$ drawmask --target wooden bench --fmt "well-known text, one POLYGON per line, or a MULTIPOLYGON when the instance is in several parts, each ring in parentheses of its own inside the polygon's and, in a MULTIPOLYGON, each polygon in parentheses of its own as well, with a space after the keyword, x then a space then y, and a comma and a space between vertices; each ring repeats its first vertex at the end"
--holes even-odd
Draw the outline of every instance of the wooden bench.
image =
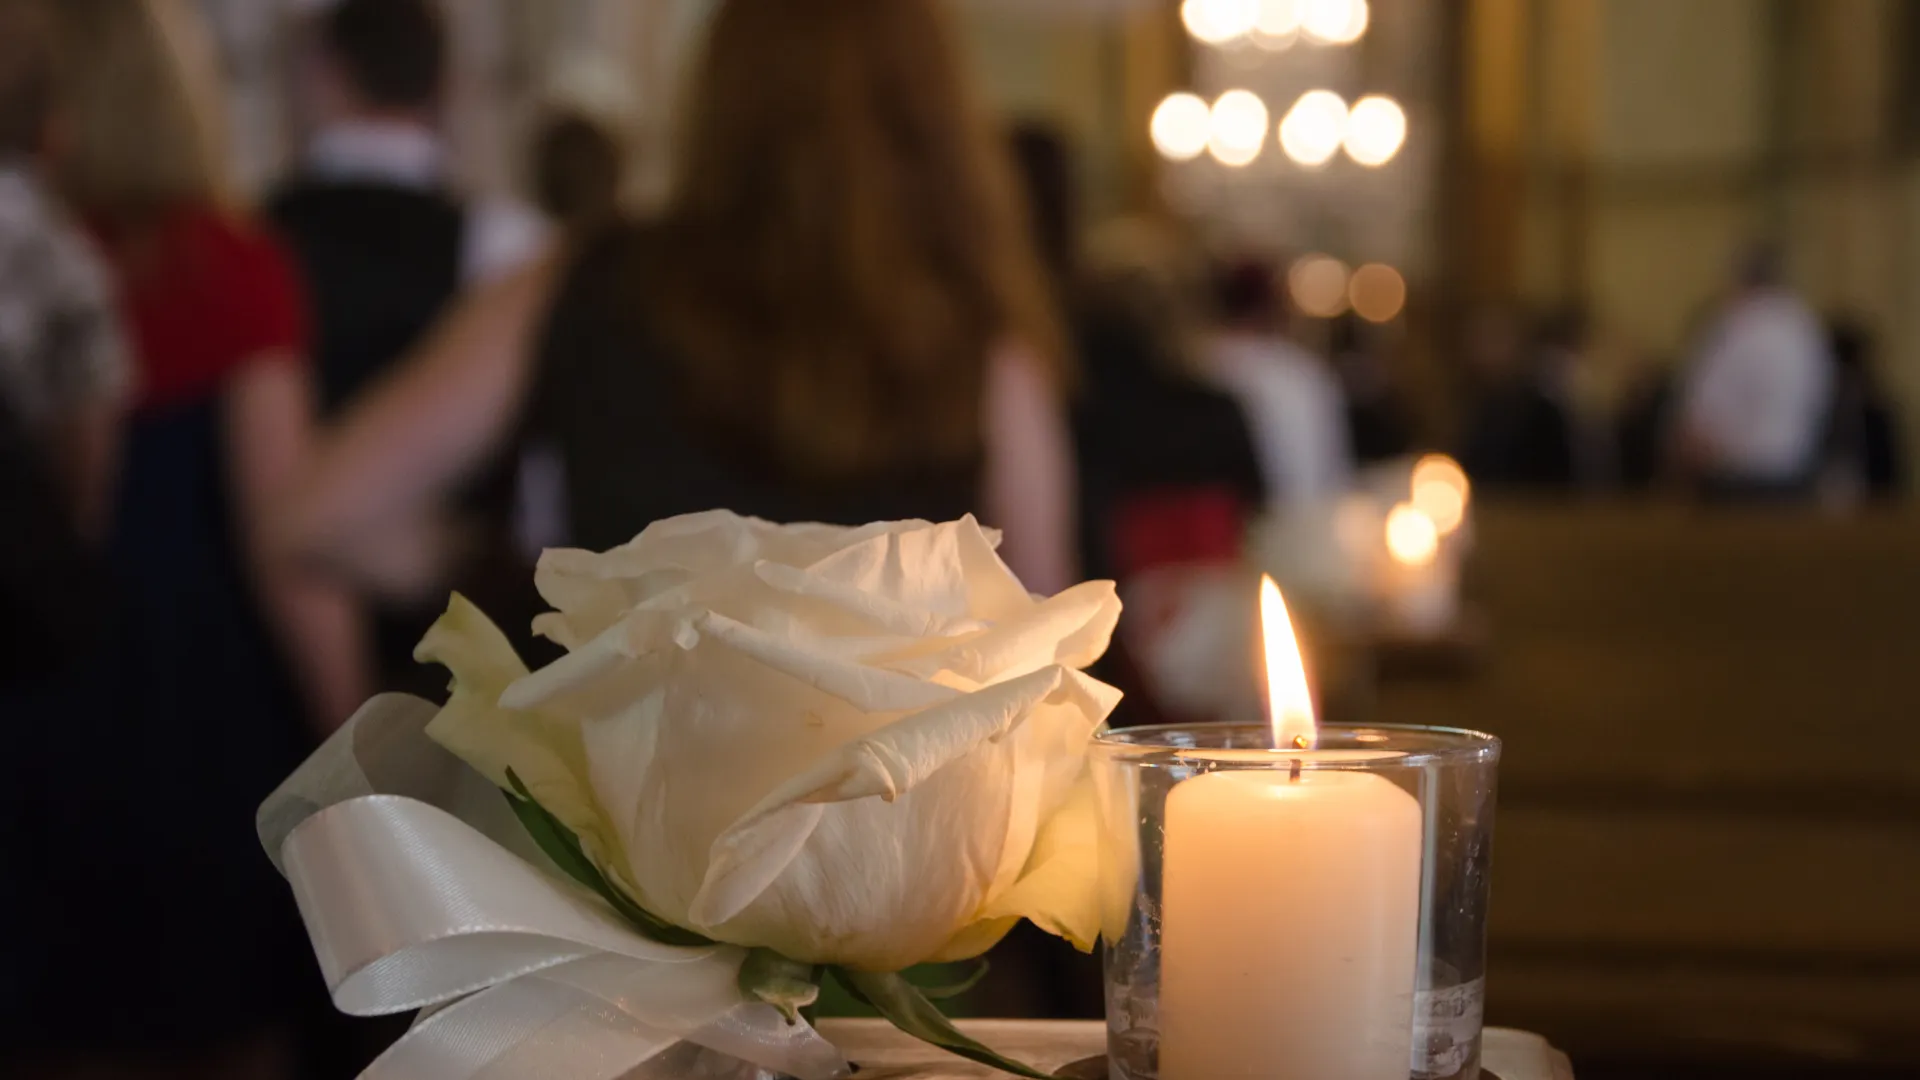
POLYGON ((1619 505, 1490 505, 1479 509, 1468 591, 1491 633, 1482 662, 1464 676, 1389 681, 1378 689, 1371 720, 1482 728, 1504 738, 1490 949, 1488 1021, 1539 1029, 1575 1056, 1920 1064, 1920 516, 1899 511, 1838 520, 1811 513, 1619 505))

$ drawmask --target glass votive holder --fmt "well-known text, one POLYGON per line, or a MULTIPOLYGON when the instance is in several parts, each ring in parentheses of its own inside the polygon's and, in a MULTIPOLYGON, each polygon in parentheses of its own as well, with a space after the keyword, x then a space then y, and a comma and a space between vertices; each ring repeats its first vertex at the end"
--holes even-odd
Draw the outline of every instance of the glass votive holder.
POLYGON ((1313 750, 1276 749, 1264 724, 1128 728, 1099 734, 1092 754, 1102 820, 1101 876, 1110 1080, 1475 1080, 1479 1078, 1486 918, 1499 740, 1475 731, 1393 726, 1322 726, 1313 750))

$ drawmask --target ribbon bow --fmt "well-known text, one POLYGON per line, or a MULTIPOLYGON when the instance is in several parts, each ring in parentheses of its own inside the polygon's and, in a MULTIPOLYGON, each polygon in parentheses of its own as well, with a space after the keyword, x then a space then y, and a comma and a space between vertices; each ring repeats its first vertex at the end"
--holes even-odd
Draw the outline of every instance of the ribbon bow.
POLYGON ((809 1080, 833 1080, 850 1072, 842 1055, 804 1022, 789 1025, 772 1006, 746 1000, 736 982, 746 951, 732 946, 674 947, 646 939, 562 875, 529 840, 497 790, 423 735, 434 706, 417 698, 390 693, 370 701, 264 802, 256 822, 263 844, 291 885, 335 1005, 350 1015, 375 1015, 421 1010, 411 1029, 362 1074, 362 1080, 604 1080, 694 1076, 746 1080, 763 1068, 809 1080))

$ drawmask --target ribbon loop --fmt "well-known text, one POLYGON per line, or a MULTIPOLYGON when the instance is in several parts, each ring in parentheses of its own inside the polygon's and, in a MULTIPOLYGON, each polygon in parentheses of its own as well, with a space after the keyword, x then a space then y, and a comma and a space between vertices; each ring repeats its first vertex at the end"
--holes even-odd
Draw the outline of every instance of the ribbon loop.
POLYGON ((719 1070, 741 1078, 759 1076, 756 1065, 809 1080, 837 1080, 850 1072, 841 1054, 805 1023, 787 1025, 770 1006, 747 1002, 736 985, 745 950, 732 946, 675 947, 648 940, 620 919, 602 900, 561 877, 509 822, 504 798, 476 775, 447 771, 443 754, 420 734, 430 705, 390 694, 369 703, 260 810, 260 835, 289 880, 330 991, 340 1010, 361 1016, 423 1009, 413 1028, 362 1074, 363 1080, 601 1080, 650 1075, 703 1046, 740 1060, 719 1070))
POLYGON ((624 926, 597 901, 570 887, 563 887, 442 810, 399 796, 369 796, 338 804, 311 816, 291 833, 282 852, 288 875, 336 1006, 353 1015, 385 1014, 436 1004, 515 977, 598 952, 665 964, 685 963, 713 954, 714 948, 687 949, 652 942, 624 926))

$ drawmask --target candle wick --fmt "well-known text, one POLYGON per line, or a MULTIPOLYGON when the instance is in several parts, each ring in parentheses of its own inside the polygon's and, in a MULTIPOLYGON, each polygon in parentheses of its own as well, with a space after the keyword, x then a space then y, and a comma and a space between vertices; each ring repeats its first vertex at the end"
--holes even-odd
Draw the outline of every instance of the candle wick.
POLYGON ((1293 743, 1295 749, 1304 750, 1310 749, 1309 738, 1303 734, 1296 734, 1293 738, 1293 743))
POLYGON ((1290 765, 1290 782, 1297 782, 1301 779, 1302 765, 1300 758, 1292 758, 1290 765))

